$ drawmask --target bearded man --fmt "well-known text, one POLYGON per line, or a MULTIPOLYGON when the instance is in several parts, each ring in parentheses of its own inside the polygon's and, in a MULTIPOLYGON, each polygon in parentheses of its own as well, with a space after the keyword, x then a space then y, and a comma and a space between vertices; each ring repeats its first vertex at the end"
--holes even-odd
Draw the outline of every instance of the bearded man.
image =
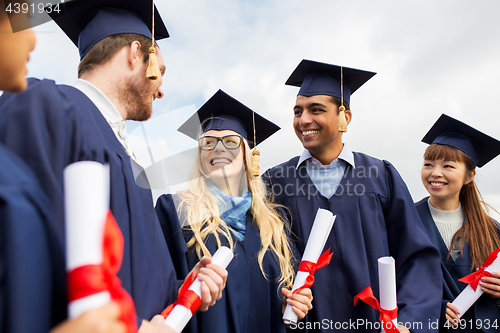
MULTIPOLYGON (((63 261, 65 252, 63 171, 66 166, 77 161, 89 160, 110 164, 110 208, 124 236, 123 260, 118 276, 134 300, 139 325, 142 319, 148 320, 176 299, 178 283, 166 244, 153 207, 151 191, 137 186, 133 170, 134 161, 125 130, 125 119, 145 121, 152 115, 152 102, 164 95, 160 87, 165 67, 160 50, 156 44, 154 49, 160 74, 154 79, 147 78, 146 73, 152 45, 152 1, 81 0, 59 4, 61 13, 52 17, 79 49, 81 62, 78 70, 79 78, 74 86, 58 85, 50 80, 29 79, 28 90, 18 95, 6 93, 0 98, 0 141, 31 166, 50 202, 49 208, 53 217, 50 222, 56 231, 57 261, 63 261)), ((202 311, 220 298, 227 274, 224 269, 214 265, 202 270, 198 276, 202 282, 202 311)), ((53 325, 66 318, 66 278, 64 270, 57 270, 56 291, 54 297, 53 325)), ((155 7, 155 40, 168 37, 168 33, 155 7)))

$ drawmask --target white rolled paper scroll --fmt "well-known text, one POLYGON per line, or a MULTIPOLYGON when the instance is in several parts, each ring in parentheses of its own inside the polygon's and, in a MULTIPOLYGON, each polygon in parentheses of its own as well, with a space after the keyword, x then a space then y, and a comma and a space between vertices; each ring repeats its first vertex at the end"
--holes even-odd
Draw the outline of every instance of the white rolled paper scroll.
MULTIPOLYGON (((64 170, 65 221, 66 245, 66 252, 67 256, 66 269, 68 273, 76 268, 87 265, 100 265, 103 260, 103 238, 109 205, 109 166, 105 166, 97 162, 83 161, 68 165, 64 170)), ((87 311, 106 305, 111 299, 109 292, 105 291, 79 299, 71 301, 68 306, 68 313, 70 318, 75 318, 87 311)))
MULTIPOLYGON (((480 286, 477 287, 475 292, 469 284, 457 297, 452 303, 454 305, 460 310, 460 314, 458 315, 460 319, 464 313, 474 304, 483 293, 480 286)), ((499 254, 492 264, 484 268, 484 270, 490 272, 500 272, 500 258, 499 260, 500 251, 499 254)))
MULTIPOLYGON (((336 218, 330 211, 319 208, 316 215, 303 255, 302 260, 316 263, 321 255, 336 218)), ((287 303, 283 317, 284 324, 296 323, 298 319, 297 315, 293 310, 292 306, 287 303)), ((298 271, 293 285, 292 292, 303 286, 309 273, 307 272, 298 271)))
MULTIPOLYGON (((193 315, 190 309, 178 304, 173 307, 172 311, 168 315, 164 321, 164 323, 178 333, 182 331, 193 315)), ((228 247, 222 246, 215 253, 212 258, 212 264, 216 264, 224 268, 226 268, 231 261, 234 255, 232 251, 228 247)), ((193 282, 189 289, 197 294, 201 298, 201 283, 197 277, 193 282)))
MULTIPOLYGON (((379 282, 380 302, 380 307, 385 310, 394 310, 397 306, 396 280, 395 261, 391 256, 386 256, 378 259, 379 282)), ((397 328, 397 317, 392 322, 395 328, 397 328)), ((383 333, 385 331, 382 329, 383 333)))

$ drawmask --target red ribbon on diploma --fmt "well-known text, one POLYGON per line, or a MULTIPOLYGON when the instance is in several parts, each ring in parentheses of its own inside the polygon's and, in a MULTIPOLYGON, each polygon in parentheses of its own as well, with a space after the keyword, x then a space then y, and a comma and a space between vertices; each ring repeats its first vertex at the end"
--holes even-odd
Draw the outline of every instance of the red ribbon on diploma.
POLYGON ((111 299, 117 302, 121 309, 121 313, 120 320, 126 325, 128 333, 137 332, 137 323, 135 307, 131 297, 121 285, 121 281, 116 275, 120 268, 122 263, 124 242, 123 236, 111 212, 112 211, 108 211, 105 226, 103 241, 103 262, 99 265, 88 265, 78 267, 68 273, 68 294, 69 302, 101 292, 107 291, 111 294, 111 299))
POLYGON ((470 285, 474 291, 476 291, 478 284, 482 277, 490 277, 491 273, 485 270, 485 268, 491 265, 497 257, 498 253, 500 249, 496 249, 498 250, 493 251, 489 256, 482 266, 476 271, 458 280, 459 281, 466 283, 470 285))
POLYGON ((162 311, 161 315, 165 318, 167 317, 176 305, 181 305, 189 309, 193 315, 199 309, 202 304, 201 298, 197 294, 191 290, 189 288, 197 277, 196 273, 193 277, 193 273, 190 273, 181 288, 179 292, 177 300, 162 311))
POLYGON ((392 310, 386 310, 381 308, 379 302, 374 296, 371 287, 367 286, 364 290, 354 297, 354 305, 356 305, 358 299, 364 302, 369 305, 375 309, 380 313, 379 320, 383 325, 383 327, 386 333, 399 333, 399 330, 396 325, 394 325, 392 321, 397 318, 397 307, 392 310))
POLYGON ((314 275, 316 270, 324 267, 330 263, 333 253, 329 254, 331 248, 327 248, 329 249, 323 253, 318 259, 316 263, 304 260, 300 263, 298 271, 307 272, 310 274, 307 276, 305 284, 294 291, 293 290, 293 294, 296 293, 305 288, 309 288, 313 285, 315 280, 314 275))

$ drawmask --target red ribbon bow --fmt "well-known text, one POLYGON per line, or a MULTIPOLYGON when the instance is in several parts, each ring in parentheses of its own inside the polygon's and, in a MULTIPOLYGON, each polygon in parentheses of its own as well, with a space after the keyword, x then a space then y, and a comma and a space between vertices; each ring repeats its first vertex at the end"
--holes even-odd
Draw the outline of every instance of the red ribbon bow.
POLYGON ((112 211, 108 211, 105 226, 103 241, 103 262, 99 265, 87 265, 78 267, 68 273, 68 297, 70 302, 85 297, 101 292, 106 291, 110 293, 111 299, 117 302, 121 309, 120 320, 126 325, 128 333, 137 332, 137 323, 135 307, 131 297, 121 285, 121 281, 116 275, 120 268, 122 263, 124 242, 123 236, 111 212, 112 211))
POLYGON ((474 291, 476 291, 478 284, 482 277, 490 277, 491 273, 485 270, 485 268, 491 265, 497 257, 498 253, 499 253, 500 249, 496 249, 498 250, 493 251, 489 256, 482 266, 476 271, 458 280, 459 281, 466 283, 470 285, 474 291))
POLYGON ((189 309, 193 315, 199 309, 202 304, 201 298, 197 294, 191 290, 189 288, 197 277, 197 272, 193 277, 193 273, 190 273, 181 288, 179 292, 177 300, 162 311, 161 315, 165 318, 167 317, 176 305, 181 305, 189 309))
POLYGON ((364 290, 354 297, 354 305, 356 305, 358 299, 364 302, 372 307, 380 313, 379 320, 383 325, 383 327, 386 333, 399 333, 399 329, 394 325, 392 321, 397 318, 397 307, 392 310, 386 310, 381 308, 379 302, 374 296, 371 287, 367 286, 364 290))
POLYGON ((303 260, 300 264, 298 271, 307 272, 310 274, 307 277, 304 285, 296 289, 293 293, 294 294, 305 288, 309 288, 313 285, 315 280, 314 275, 316 270, 324 267, 330 263, 333 253, 329 254, 331 247, 326 251, 318 258, 317 263, 312 262, 303 260))

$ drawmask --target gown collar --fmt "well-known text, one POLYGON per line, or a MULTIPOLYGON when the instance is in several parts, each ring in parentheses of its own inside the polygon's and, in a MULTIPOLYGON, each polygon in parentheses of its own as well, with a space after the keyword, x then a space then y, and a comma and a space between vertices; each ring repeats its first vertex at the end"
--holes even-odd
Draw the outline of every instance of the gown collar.
POLYGON ((128 135, 126 129, 126 123, 114 105, 108 97, 93 84, 83 79, 78 79, 73 86, 81 91, 94 103, 110 126, 119 142, 120 142, 129 156, 133 156, 133 153, 128 141, 128 135))

